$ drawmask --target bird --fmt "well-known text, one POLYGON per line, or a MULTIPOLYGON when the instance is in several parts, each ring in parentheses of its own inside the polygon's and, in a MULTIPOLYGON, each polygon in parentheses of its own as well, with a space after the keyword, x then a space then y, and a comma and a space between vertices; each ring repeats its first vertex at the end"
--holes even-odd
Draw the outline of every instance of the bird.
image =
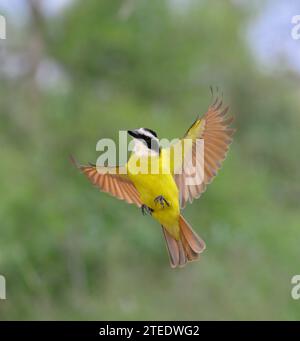
POLYGON ((91 182, 102 191, 107 193, 130 204, 134 204, 139 207, 144 215, 149 215, 160 223, 166 243, 171 268, 183 267, 189 262, 199 259, 200 254, 205 250, 206 244, 193 229, 183 216, 182 211, 188 202, 192 203, 194 199, 199 198, 216 175, 226 157, 230 145, 232 141, 235 130, 232 126, 234 117, 228 114, 229 106, 223 106, 223 99, 217 96, 212 101, 204 115, 199 115, 182 138, 173 145, 162 148, 156 132, 148 128, 140 128, 126 131, 134 140, 134 146, 131 154, 126 164, 122 166, 109 167, 96 165, 91 163, 87 165, 79 165, 72 156, 72 160, 82 173, 84 173, 91 182), (191 141, 189 149, 190 158, 193 164, 198 160, 202 159, 202 166, 191 171, 191 162, 187 160, 187 153, 181 149, 181 160, 182 171, 177 173, 175 168, 177 167, 174 162, 165 167, 171 155, 178 153, 176 147, 181 146, 187 140, 191 141), (145 160, 156 161, 158 168, 158 172, 141 172, 138 166, 145 160), (199 153, 196 147, 197 141, 203 141, 204 146, 199 153), (188 182, 187 178, 193 172, 196 179, 188 182), (198 181, 201 175, 201 182, 198 181))

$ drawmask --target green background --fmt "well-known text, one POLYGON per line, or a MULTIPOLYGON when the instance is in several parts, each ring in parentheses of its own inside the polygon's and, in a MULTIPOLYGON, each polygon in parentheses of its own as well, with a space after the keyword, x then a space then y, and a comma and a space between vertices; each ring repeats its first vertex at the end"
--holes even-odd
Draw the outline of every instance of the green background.
POLYGON ((299 149, 299 75, 282 61, 271 72, 257 62, 247 40, 247 25, 261 13, 264 2, 241 6, 238 1, 192 1, 182 6, 174 1, 107 1, 73 1, 60 15, 48 16, 32 0, 26 23, 9 25, 9 39, 0 42, 4 54, 0 76, 0 133, 1 155, 0 180, 0 273, 6 276, 8 300, 0 301, 0 319, 130 320, 135 319, 227 320, 238 319, 300 319, 300 302, 291 299, 291 277, 300 272, 299 149), (173 138, 182 136, 198 114, 204 113, 211 101, 209 85, 220 86, 236 120, 237 133, 222 170, 202 197, 184 210, 184 216, 206 242, 207 249, 199 261, 180 269, 170 269, 160 226, 149 217, 143 217, 137 208, 99 192, 69 162, 69 154, 73 154, 82 162, 95 161, 99 154, 95 151, 96 142, 103 136, 117 140, 119 130, 140 127, 153 128, 162 137, 173 138))

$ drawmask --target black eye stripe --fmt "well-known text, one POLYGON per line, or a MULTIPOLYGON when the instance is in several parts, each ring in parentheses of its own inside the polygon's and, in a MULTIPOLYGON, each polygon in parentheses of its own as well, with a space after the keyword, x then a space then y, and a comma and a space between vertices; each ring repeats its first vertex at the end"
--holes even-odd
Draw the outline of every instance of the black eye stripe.
POLYGON ((148 149, 151 149, 155 151, 159 152, 160 148, 159 143, 157 140, 153 139, 150 137, 143 135, 138 135, 137 138, 146 144, 148 149))
POLYGON ((151 138, 147 136, 141 134, 137 134, 137 138, 141 141, 146 144, 149 149, 151 146, 151 138))
POLYGON ((159 145, 158 141, 150 138, 151 137, 146 137, 146 139, 145 140, 148 148, 156 151, 159 151, 159 145))

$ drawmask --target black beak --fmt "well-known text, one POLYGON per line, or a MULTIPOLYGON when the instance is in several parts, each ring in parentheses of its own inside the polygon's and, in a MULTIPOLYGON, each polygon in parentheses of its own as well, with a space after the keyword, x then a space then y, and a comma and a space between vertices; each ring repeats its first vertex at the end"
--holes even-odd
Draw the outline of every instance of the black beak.
POLYGON ((127 131, 129 135, 135 138, 137 138, 137 134, 136 131, 132 130, 129 130, 127 131))

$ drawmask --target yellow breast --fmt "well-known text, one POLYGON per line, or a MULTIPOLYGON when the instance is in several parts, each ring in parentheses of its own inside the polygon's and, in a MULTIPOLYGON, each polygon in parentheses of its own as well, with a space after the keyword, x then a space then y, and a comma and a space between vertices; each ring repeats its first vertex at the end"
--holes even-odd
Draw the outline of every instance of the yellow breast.
POLYGON ((174 180, 173 175, 169 173, 165 174, 164 166, 159 156, 135 157, 134 155, 130 157, 127 166, 128 176, 134 184, 140 195, 142 203, 153 209, 153 213, 152 216, 160 222, 160 224, 168 228, 173 235, 177 235, 178 225, 178 218, 180 213, 179 202, 179 196, 178 189, 174 180), (154 201, 159 196, 163 196, 170 205, 163 207, 154 201))

